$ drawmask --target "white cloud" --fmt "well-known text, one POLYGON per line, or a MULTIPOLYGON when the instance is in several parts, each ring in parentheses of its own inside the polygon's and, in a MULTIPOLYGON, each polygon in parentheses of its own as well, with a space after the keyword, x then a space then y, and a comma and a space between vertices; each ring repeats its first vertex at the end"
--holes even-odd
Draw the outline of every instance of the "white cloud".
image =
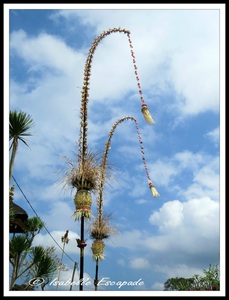
POLYGON ((205 158, 203 153, 194 153, 189 150, 184 150, 184 151, 176 153, 174 156, 174 161, 176 162, 177 160, 179 168, 180 169, 190 169, 194 171, 198 169, 201 164, 206 160, 207 160, 207 157, 205 158))
POLYGON ((160 159, 159 159, 154 163, 149 165, 150 174, 153 174, 153 181, 154 181, 156 185, 169 186, 169 184, 172 180, 174 176, 178 175, 179 170, 178 169, 173 162, 168 162, 166 158, 164 161, 160 159))
POLYGON ((125 266, 126 264, 126 260, 120 258, 120 259, 117 260, 117 263, 121 266, 125 266))
POLYGON ((113 247, 123 247, 129 249, 135 249, 139 246, 138 245, 137 241, 141 239, 142 235, 141 231, 136 229, 134 229, 130 231, 124 231, 117 236, 113 237, 113 242, 108 241, 108 244, 113 247))
MULTIPOLYGON (((71 218, 74 211, 73 195, 63 194, 56 185, 57 173, 64 163, 60 156, 64 154, 70 156, 77 147, 81 93, 80 88, 82 83, 86 54, 94 37, 108 28, 120 26, 130 30, 134 47, 138 69, 144 96, 155 117, 164 109, 171 114, 184 118, 188 115, 196 115, 203 112, 212 111, 218 113, 219 103, 218 10, 89 10, 63 10, 55 11, 57 20, 62 22, 64 16, 67 34, 74 33, 79 23, 91 26, 82 28, 82 34, 88 34, 85 39, 77 41, 77 50, 68 44, 67 38, 45 33, 31 36, 22 30, 13 32, 10 38, 11 55, 27 68, 19 83, 15 77, 10 79, 10 103, 12 108, 21 108, 32 115, 36 125, 34 135, 30 140, 31 150, 20 146, 15 163, 15 169, 20 175, 24 190, 57 241, 66 230, 70 229, 70 242, 66 247, 66 251, 78 259, 79 252, 75 239, 80 231, 80 225, 71 218)), ((95 53, 92 68, 90 89, 89 120, 90 128, 88 138, 90 145, 101 147, 101 143, 119 116, 130 114, 138 117, 149 171, 158 190, 165 189, 169 192, 162 199, 167 202, 161 205, 155 204, 153 212, 149 211, 149 227, 141 230, 129 219, 125 219, 125 229, 106 244, 111 247, 122 248, 132 257, 128 261, 118 258, 119 267, 128 265, 132 271, 153 268, 169 277, 178 276, 191 276, 200 269, 195 267, 199 261, 205 263, 216 257, 219 246, 219 157, 211 154, 184 148, 177 153, 173 153, 169 156, 163 155, 156 162, 154 152, 158 143, 165 137, 153 127, 142 126, 142 116, 138 109, 140 102, 127 37, 123 34, 114 34, 102 41, 95 53), (142 249, 144 257, 139 259, 139 245, 145 245, 142 249)), ((147 184, 142 184, 143 167, 137 139, 133 133, 133 124, 125 127, 121 126, 112 145, 111 156, 119 162, 117 175, 120 185, 114 184, 114 190, 107 190, 105 207, 112 200, 124 195, 134 197, 138 203, 145 201, 144 194, 148 188, 147 184)), ((54 244, 49 234, 40 234, 36 241, 46 245, 54 244)), ((217 140, 219 133, 219 129, 207 133, 207 137, 217 140)), ((87 257, 91 256, 90 247, 91 240, 85 250, 87 257)), ((160 289, 161 283, 156 281, 153 286, 155 290, 160 289)), ((108 207, 115 211, 117 202, 108 207)), ((66 280, 71 272, 61 274, 66 280)), ((124 218, 120 210, 120 220, 124 218)))
POLYGON ((70 73, 74 71, 74 66, 76 62, 81 65, 84 58, 83 54, 77 54, 69 47, 65 43, 60 37, 50 35, 43 33, 35 37, 29 37, 25 31, 20 30, 11 33, 10 38, 10 46, 12 53, 16 53, 27 63, 29 67, 29 71, 40 71, 47 72, 51 67, 51 70, 56 71, 63 72, 68 75, 70 73))
POLYGON ((147 242, 148 247, 157 251, 166 251, 170 249, 173 252, 172 256, 176 257, 180 254, 197 253, 204 255, 207 246, 212 248, 207 250, 213 254, 219 242, 219 204, 207 197, 197 199, 193 199, 186 202, 172 201, 165 203, 158 211, 153 213, 148 220, 154 225, 155 225, 162 231, 162 235, 153 237, 148 237, 147 242))
MULTIPOLYGON (((161 261, 161 265, 168 264, 174 267, 177 263, 189 265, 189 256, 194 261, 200 257, 205 261, 211 260, 218 255, 217 250, 219 246, 219 204, 207 197, 198 199, 192 199, 186 202, 181 202, 177 200, 165 203, 161 208, 151 214, 149 218, 150 223, 158 228, 158 231, 152 234, 148 231, 141 231, 136 229, 120 232, 114 243, 108 243, 112 247, 122 247, 138 253, 139 249, 139 243, 144 246, 143 250, 145 254, 144 257, 152 267, 160 256, 161 261), (206 254, 206 246, 208 250, 208 254, 206 254)), ((136 256, 136 261, 132 257, 132 261, 140 262, 136 256)))
POLYGON ((183 221, 183 207, 182 203, 177 200, 173 200, 175 201, 170 201, 165 203, 160 209, 158 212, 154 212, 150 217, 149 219, 150 223, 151 223, 158 226, 159 230, 163 232, 173 231, 176 227, 180 227, 182 225, 183 221))
POLYGON ((189 278, 193 276, 194 274, 203 275, 203 270, 199 270, 201 269, 191 267, 184 264, 179 264, 179 263, 174 266, 175 265, 158 265, 155 267, 157 271, 163 272, 166 276, 168 278, 174 278, 178 277, 189 278))
MULTIPOLYGON (((64 252, 71 256, 74 255, 79 255, 79 248, 77 248, 77 246, 76 239, 80 237, 77 233, 70 230, 68 235, 69 239, 69 242, 64 245, 61 241, 61 238, 66 231, 67 230, 61 230, 63 231, 54 230, 56 231, 51 231, 50 234, 45 234, 41 233, 36 236, 33 243, 33 246, 41 245, 45 247, 55 247, 55 252, 61 259, 62 252, 64 247, 64 252)), ((68 259, 68 263, 72 263, 68 259)), ((78 261, 78 256, 77 259, 78 261)))
MULTIPOLYGON (((166 83, 170 82, 177 94, 177 100, 176 107, 183 115, 197 114, 207 110, 215 111, 219 111, 219 10, 179 10, 173 10, 93 10, 59 11, 57 15, 65 18, 66 22, 77 16, 83 24, 93 26, 98 34, 109 28, 115 27, 119 26, 130 30, 135 48, 137 62, 144 89, 152 90, 155 85, 159 85, 163 91, 162 87, 167 85, 166 83)), ((101 63, 109 61, 109 53, 111 53, 113 58, 113 62, 120 62, 120 66, 124 64, 120 57, 124 57, 128 60, 127 50, 123 45, 122 50, 122 54, 116 57, 115 53, 111 51, 111 46, 114 50, 120 48, 120 44, 126 45, 123 37, 113 35, 112 39, 106 39, 100 49, 98 49, 98 57, 104 57, 99 62, 101 63)), ((125 70, 132 67, 125 64, 125 68, 122 68, 122 72, 129 82, 131 81, 131 72, 129 78, 125 70)), ((112 67, 112 63, 109 62, 110 68, 112 75, 119 75, 112 71, 117 69, 117 65, 112 67)), ((118 86, 118 82, 114 81, 114 86, 118 86)), ((99 66, 106 72, 106 67, 99 66)), ((95 74, 98 74, 96 68, 95 66, 95 74)), ((108 82, 107 81, 104 75, 104 82, 108 82)), ((99 86, 97 80, 95 85, 99 86)))
POLYGON ((219 145, 220 133, 220 128, 218 127, 214 129, 206 134, 206 135, 215 145, 219 145))
POLYGON ((146 258, 141 257, 137 258, 131 259, 129 263, 131 268, 136 269, 146 269, 150 268, 150 266, 149 262, 146 258))
POLYGON ((191 184, 189 188, 185 191, 183 191, 184 195, 188 198, 197 197, 201 197, 205 195, 206 195, 217 201, 219 201, 219 195, 220 197, 219 190, 220 185, 219 178, 219 159, 220 158, 217 157, 209 159, 208 165, 204 165, 204 166, 199 168, 199 170, 195 172, 193 179, 193 184, 191 184))
POLYGON ((211 197, 216 200, 220 199, 219 198, 219 157, 212 156, 206 153, 193 153, 190 151, 183 150, 185 151, 177 153, 172 157, 168 158, 166 157, 159 159, 153 164, 149 163, 149 168, 150 174, 153 174, 153 180, 157 186, 163 186, 170 187, 170 190, 175 190, 176 188, 176 193, 181 196, 185 196, 186 199, 190 199, 194 197, 200 197, 207 196, 211 197), (181 188, 181 182, 184 176, 189 178, 189 185, 181 188))
POLYGON ((155 291, 163 291, 164 289, 164 283, 156 282, 154 282, 151 287, 152 290, 155 291))

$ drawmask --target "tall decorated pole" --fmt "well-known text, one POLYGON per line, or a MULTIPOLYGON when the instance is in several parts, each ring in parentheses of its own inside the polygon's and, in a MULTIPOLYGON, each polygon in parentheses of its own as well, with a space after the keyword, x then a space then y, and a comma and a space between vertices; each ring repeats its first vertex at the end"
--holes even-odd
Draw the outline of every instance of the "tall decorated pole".
MULTIPOLYGON (((76 166, 73 161, 67 158, 68 162, 70 165, 70 170, 66 172, 66 181, 71 187, 76 188, 76 193, 74 198, 75 208, 74 216, 76 220, 80 221, 80 237, 77 241, 77 245, 80 249, 80 273, 79 278, 80 282, 79 289, 83 291, 84 260, 84 249, 86 245, 84 237, 84 224, 85 220, 90 220, 92 214, 91 210, 92 198, 92 193, 95 192, 100 193, 99 215, 98 220, 98 226, 107 221, 103 219, 102 208, 102 196, 101 192, 103 188, 103 183, 101 186, 101 162, 99 162, 98 153, 88 151, 87 135, 88 131, 88 113, 89 91, 89 87, 92 63, 94 53, 99 43, 107 36, 113 33, 123 33, 127 35, 136 78, 141 102, 141 111, 143 114, 146 121, 150 124, 154 123, 154 121, 150 114, 147 106, 144 100, 136 64, 136 58, 133 49, 133 45, 130 36, 130 31, 125 29, 117 28, 106 30, 96 38, 94 40, 89 50, 84 69, 84 79, 81 93, 80 126, 80 130, 78 144, 78 152, 77 157, 78 165, 76 166)), ((154 196, 158 196, 154 186, 150 180, 150 189, 154 192, 154 196)), ((103 248, 103 242, 99 247, 103 248)))
POLYGON ((149 187, 152 193, 153 197, 158 197, 159 195, 152 181, 148 170, 144 152, 143 143, 137 121, 134 117, 130 116, 126 116, 117 120, 110 131, 108 140, 105 145, 105 147, 102 159, 101 170, 101 174, 98 188, 99 188, 97 200, 97 215, 95 219, 90 228, 90 237, 94 239, 91 249, 92 249, 93 258, 96 264, 95 271, 95 277, 94 282, 95 290, 99 289, 98 288, 98 276, 99 260, 104 260, 104 254, 105 244, 103 240, 108 239, 112 233, 116 233, 116 230, 110 225, 109 221, 110 215, 104 214, 103 211, 103 203, 104 185, 106 180, 107 166, 108 168, 107 162, 109 150, 111 149, 111 140, 116 129, 118 125, 125 121, 129 120, 135 122, 135 126, 138 137, 143 162, 145 171, 147 176, 149 187))

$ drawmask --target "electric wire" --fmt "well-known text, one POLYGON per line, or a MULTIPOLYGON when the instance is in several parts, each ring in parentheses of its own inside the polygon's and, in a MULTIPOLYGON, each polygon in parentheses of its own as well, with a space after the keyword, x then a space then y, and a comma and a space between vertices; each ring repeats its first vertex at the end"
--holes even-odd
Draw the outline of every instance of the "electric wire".
MULTIPOLYGON (((22 190, 14 176, 12 174, 12 177, 14 181, 24 197, 27 202, 35 214, 39 219, 41 219, 35 210, 32 206, 28 199, 22 190)), ((45 225, 44 223, 44 228, 55 243, 61 250, 62 251, 63 251, 62 247, 61 247, 52 235, 48 229, 45 225)), ((73 262, 77 264, 77 270, 78 268, 78 263, 76 262, 64 251, 64 254, 73 262)))
MULTIPOLYGON (((44 228, 55 243, 61 250, 63 254, 64 253, 75 265, 76 263, 76 268, 79 272, 79 266, 78 262, 74 261, 64 250, 63 252, 63 249, 58 243, 52 235, 48 229, 45 225, 44 223, 44 228)), ((12 176, 12 177, 17 186, 25 199, 29 205, 36 216, 41 220, 41 219, 35 210, 32 206, 22 189, 13 175, 12 176)), ((92 276, 87 272, 88 275, 92 278, 94 277, 92 276)))

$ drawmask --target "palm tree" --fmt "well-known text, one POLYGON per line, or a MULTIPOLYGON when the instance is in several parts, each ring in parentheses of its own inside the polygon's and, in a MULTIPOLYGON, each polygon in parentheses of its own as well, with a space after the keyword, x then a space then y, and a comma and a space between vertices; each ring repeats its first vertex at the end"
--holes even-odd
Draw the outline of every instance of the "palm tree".
POLYGON ((41 289, 43 290, 45 285, 49 282, 52 277, 54 272, 57 270, 59 263, 59 258, 54 254, 55 248, 53 247, 48 247, 44 248, 43 246, 32 246, 34 239, 40 232, 44 227, 44 222, 38 217, 32 217, 27 220, 27 232, 23 234, 20 234, 11 238, 9 247, 10 253, 10 264, 12 265, 12 269, 10 286, 10 290, 33 290, 33 285, 35 286, 33 280, 37 279, 42 278, 41 289), (20 285, 16 283, 18 279, 23 279, 21 278, 25 278, 24 283, 20 285))
POLYGON ((26 260, 29 250, 31 249, 32 243, 35 237, 40 231, 44 226, 44 224, 38 217, 34 217, 27 220, 27 231, 24 235, 13 236, 10 241, 9 249, 10 255, 10 262, 12 266, 12 273, 11 280, 10 289, 13 289, 17 279, 23 275, 23 274, 29 270, 29 268, 34 264, 32 263, 28 266, 25 269, 24 263, 26 260))
POLYGON ((15 111, 10 111, 9 116, 9 141, 11 141, 10 147, 11 153, 9 169, 9 179, 11 179, 12 175, 13 169, 16 153, 18 149, 18 144, 19 140, 28 146, 25 137, 30 136, 32 135, 29 131, 34 125, 34 123, 32 117, 28 114, 22 111, 17 112, 19 111, 13 110, 15 111))
POLYGON ((50 247, 36 246, 31 248, 30 257, 31 255, 31 260, 33 264, 30 269, 27 276, 28 280, 28 282, 27 286, 24 290, 28 289, 35 284, 37 280, 41 279, 41 290, 44 290, 44 288, 50 281, 53 277, 53 276, 56 272, 60 263, 58 258, 56 254, 55 253, 55 247, 50 247), (31 278, 35 280, 31 280, 31 279, 31 278))

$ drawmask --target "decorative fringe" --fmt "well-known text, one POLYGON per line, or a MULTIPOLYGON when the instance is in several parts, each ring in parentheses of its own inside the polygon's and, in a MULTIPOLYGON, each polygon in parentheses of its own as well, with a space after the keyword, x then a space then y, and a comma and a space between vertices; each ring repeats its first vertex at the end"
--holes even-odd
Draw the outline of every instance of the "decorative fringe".
POLYGON ((151 181, 149 184, 150 189, 152 193, 153 197, 157 197, 160 196, 160 195, 153 184, 152 183, 151 181))
POLYGON ((93 254, 92 258, 93 256, 93 260, 97 261, 98 260, 104 260, 105 259, 105 255, 103 254, 93 254))
POLYGON ((84 208, 80 208, 82 209, 78 209, 74 212, 74 216, 75 220, 79 220, 78 221, 82 218, 80 217, 85 217, 87 219, 91 219, 92 214, 91 210, 86 209, 84 208))
POLYGON ((145 119, 147 123, 151 124, 155 123, 155 122, 150 113, 146 104, 144 103, 142 104, 142 108, 141 110, 145 119))

